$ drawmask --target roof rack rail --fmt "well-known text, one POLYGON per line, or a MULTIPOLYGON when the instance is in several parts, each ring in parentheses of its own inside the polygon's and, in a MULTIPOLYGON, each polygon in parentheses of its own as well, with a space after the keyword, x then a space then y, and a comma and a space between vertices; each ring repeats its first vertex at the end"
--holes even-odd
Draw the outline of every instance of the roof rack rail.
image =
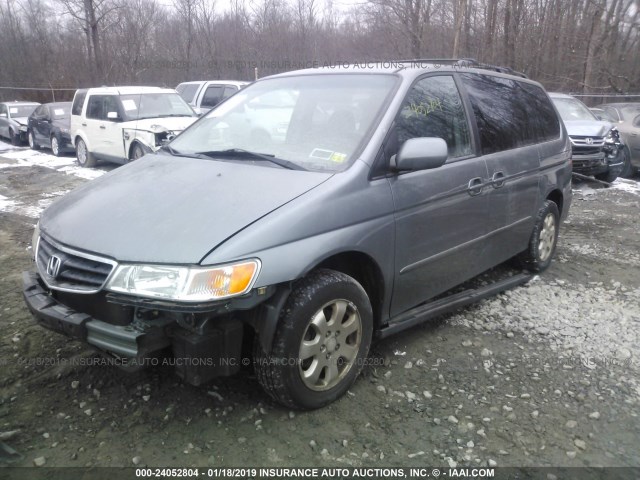
POLYGON ((416 59, 400 60, 399 63, 420 62, 442 64, 450 64, 461 67, 483 69, 512 75, 524 78, 528 78, 526 74, 516 71, 509 67, 500 66, 482 63, 478 62, 476 59, 470 58, 420 58, 416 59))

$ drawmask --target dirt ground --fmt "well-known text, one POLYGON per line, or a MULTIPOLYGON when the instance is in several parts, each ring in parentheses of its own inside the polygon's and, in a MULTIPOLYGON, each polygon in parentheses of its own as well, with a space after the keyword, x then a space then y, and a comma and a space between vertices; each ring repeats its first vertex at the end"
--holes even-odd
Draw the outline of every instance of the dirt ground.
POLYGON ((529 284, 373 345, 372 358, 384 360, 384 366, 367 368, 346 397, 320 411, 291 412, 271 402, 261 390, 250 369, 199 388, 182 384, 167 367, 131 374, 106 366, 90 364, 97 358, 89 348, 35 325, 22 299, 21 272, 31 268, 30 240, 39 212, 55 198, 92 177, 72 167, 72 160, 8 150, 0 155, 0 439, 20 457, 0 452, 0 465, 33 466, 36 459, 47 466, 414 466, 640 466, 640 349, 640 184, 637 177, 608 189, 589 183, 576 184, 570 219, 561 231, 556 260, 549 270, 529 284))

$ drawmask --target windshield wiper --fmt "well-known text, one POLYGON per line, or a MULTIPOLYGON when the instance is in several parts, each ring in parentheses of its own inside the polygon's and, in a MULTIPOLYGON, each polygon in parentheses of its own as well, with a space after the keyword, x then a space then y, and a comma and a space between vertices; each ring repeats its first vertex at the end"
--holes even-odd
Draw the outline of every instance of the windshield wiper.
POLYGON ((306 171, 307 169, 293 162, 283 159, 281 159, 272 154, 265 154, 259 153, 237 148, 227 149, 228 150, 213 151, 197 152, 196 155, 202 155, 211 158, 248 158, 270 162, 285 168, 293 170, 299 170, 306 171))
POLYGON ((161 146, 160 150, 165 151, 174 156, 193 158, 203 159, 208 157, 201 154, 197 154, 183 153, 178 151, 173 148, 168 144, 161 146))

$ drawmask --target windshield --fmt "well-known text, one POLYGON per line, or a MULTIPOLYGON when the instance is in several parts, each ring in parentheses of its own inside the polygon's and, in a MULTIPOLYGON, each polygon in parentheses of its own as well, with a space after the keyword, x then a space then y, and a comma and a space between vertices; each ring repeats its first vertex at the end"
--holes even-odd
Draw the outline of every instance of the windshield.
POLYGON ((141 94, 120 95, 120 99, 125 118, 124 121, 138 120, 146 118, 154 118, 176 116, 183 116, 192 117, 196 115, 191 107, 176 93, 147 93, 141 94))
POLYGON ((200 85, 201 84, 192 84, 184 83, 177 86, 176 90, 179 94, 185 101, 189 103, 193 102, 196 93, 200 85))
POLYGON ((325 74, 266 79, 243 89, 184 132, 171 143, 172 150, 178 154, 198 154, 206 153, 215 158, 225 158, 220 152, 231 150, 244 150, 287 161, 307 170, 338 171, 348 167, 372 128, 384 103, 396 81, 396 77, 391 75, 361 74, 329 75, 325 74))
POLYGON ((31 114, 39 105, 12 105, 8 106, 10 116, 13 118, 29 117, 31 114))
POLYGON ((586 120, 594 121, 598 119, 593 114, 583 103, 576 99, 572 98, 551 98, 556 107, 563 121, 586 120))

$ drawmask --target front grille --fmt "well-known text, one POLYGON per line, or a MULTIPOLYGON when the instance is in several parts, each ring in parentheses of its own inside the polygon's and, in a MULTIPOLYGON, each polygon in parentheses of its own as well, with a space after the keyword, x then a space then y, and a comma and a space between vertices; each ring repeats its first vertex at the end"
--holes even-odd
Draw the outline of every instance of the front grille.
POLYGON ((571 142, 572 140, 573 145, 577 146, 596 147, 602 147, 605 142, 605 137, 576 136, 570 136, 571 142))
POLYGON ((50 241, 41 236, 38 243, 36 259, 36 264, 39 272, 49 287, 56 289, 92 293, 100 290, 114 267, 115 263, 109 260, 101 259, 79 252, 75 252, 65 248, 60 248, 50 241), (56 257, 52 263, 58 263, 57 268, 49 268, 52 257, 56 257))
POLYGON ((575 144, 572 148, 572 153, 575 157, 577 154, 578 156, 585 155, 596 155, 604 151, 602 147, 586 146, 575 146, 575 144))

